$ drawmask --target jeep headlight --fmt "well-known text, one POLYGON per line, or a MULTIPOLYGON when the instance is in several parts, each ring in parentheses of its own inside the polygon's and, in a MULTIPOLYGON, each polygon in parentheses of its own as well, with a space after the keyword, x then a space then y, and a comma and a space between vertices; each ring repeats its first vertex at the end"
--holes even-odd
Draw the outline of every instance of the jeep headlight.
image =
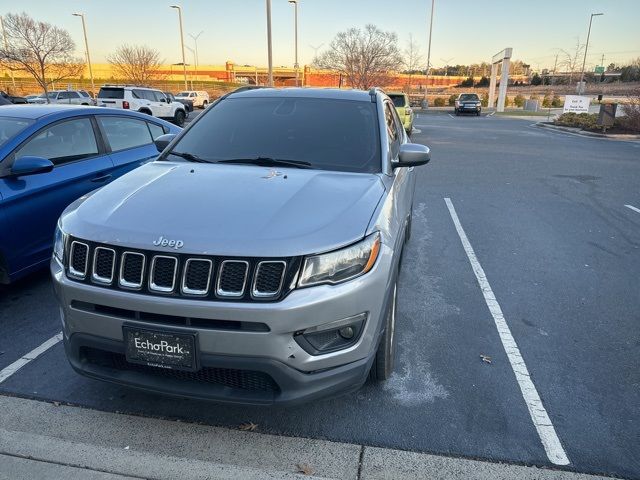
POLYGON ((298 284, 301 288, 324 283, 334 284, 346 281, 368 272, 374 265, 380 250, 380 234, 375 232, 359 242, 348 247, 328 253, 306 257, 298 284))
POLYGON ((60 263, 64 264, 64 252, 66 241, 67 235, 62 230, 59 222, 58 221, 55 229, 54 238, 53 255, 60 263))

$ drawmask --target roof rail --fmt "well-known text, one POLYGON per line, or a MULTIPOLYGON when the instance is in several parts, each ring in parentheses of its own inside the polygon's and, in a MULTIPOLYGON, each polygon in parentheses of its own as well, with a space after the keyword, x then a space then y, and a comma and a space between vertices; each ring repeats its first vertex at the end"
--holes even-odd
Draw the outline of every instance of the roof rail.
POLYGON ((383 89, 380 87, 372 87, 369 91, 369 95, 371 96, 371 100, 374 104, 376 100, 376 94, 379 92, 384 94, 385 93, 383 89))

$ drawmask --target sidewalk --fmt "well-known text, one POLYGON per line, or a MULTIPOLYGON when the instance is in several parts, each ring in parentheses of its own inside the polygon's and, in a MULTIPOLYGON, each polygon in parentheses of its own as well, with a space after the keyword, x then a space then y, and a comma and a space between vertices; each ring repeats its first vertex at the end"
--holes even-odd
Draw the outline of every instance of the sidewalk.
POLYGON ((279 436, 97 411, 12 397, 0 396, 0 480, 80 479, 99 480, 153 479, 234 479, 251 480, 274 479, 369 479, 416 479, 503 480, 595 480, 601 477, 521 466, 454 458, 318 440, 279 436))

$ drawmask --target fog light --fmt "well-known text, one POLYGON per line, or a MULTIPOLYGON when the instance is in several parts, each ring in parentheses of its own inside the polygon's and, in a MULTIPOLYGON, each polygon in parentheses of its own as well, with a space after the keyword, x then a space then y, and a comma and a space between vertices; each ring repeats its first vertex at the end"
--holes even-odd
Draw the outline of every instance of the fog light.
POLYGON ((340 336, 345 339, 352 339, 355 333, 353 327, 349 326, 341 329, 339 331, 340 336))
POLYGON ((312 355, 318 355, 348 348, 357 342, 363 330, 368 314, 364 311, 363 313, 325 324, 309 328, 294 335, 294 339, 304 350, 312 355))

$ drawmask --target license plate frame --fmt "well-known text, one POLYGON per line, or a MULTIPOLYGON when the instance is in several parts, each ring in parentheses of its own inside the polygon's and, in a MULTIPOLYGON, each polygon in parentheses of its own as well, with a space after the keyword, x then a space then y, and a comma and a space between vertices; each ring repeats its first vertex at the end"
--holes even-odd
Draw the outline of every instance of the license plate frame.
POLYGON ((141 327, 133 325, 123 325, 123 336, 126 361, 130 363, 171 370, 194 371, 199 370, 199 357, 197 332, 183 332, 169 329, 141 327), (149 340, 154 345, 158 345, 159 349, 142 348, 139 344, 149 340), (139 343, 134 342, 136 338, 140 339, 139 343), (164 348, 160 342, 166 342, 164 348))

